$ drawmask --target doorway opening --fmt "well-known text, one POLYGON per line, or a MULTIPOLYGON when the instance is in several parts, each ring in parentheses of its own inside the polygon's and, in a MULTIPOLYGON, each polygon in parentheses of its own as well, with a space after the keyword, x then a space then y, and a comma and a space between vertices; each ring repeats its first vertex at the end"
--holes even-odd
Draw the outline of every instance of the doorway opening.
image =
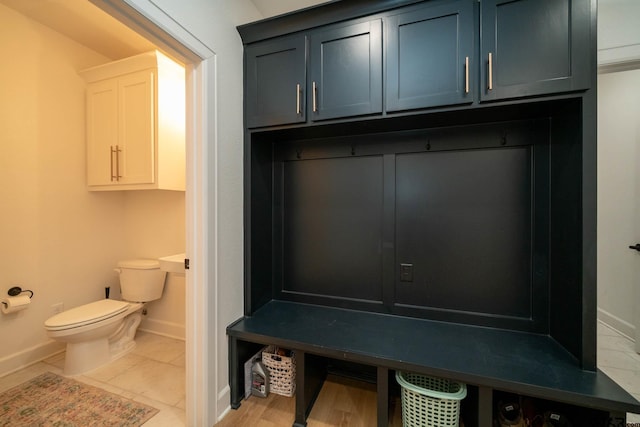
POLYGON ((207 117, 213 116, 213 105, 209 105, 205 95, 206 81, 214 77, 215 67, 209 65, 215 62, 215 54, 151 2, 138 3, 135 8, 123 0, 89 0, 95 5, 156 45, 166 53, 185 64, 186 76, 186 194, 185 202, 186 253, 190 266, 186 273, 186 322, 186 415, 187 425, 212 425, 218 412, 215 392, 216 376, 215 367, 217 363, 215 354, 209 354, 209 341, 215 339, 217 328, 215 316, 208 317, 207 313, 214 290, 209 290, 207 285, 209 274, 207 265, 208 227, 209 217, 216 214, 207 210, 208 202, 206 175, 208 158, 206 138, 208 128, 207 117))

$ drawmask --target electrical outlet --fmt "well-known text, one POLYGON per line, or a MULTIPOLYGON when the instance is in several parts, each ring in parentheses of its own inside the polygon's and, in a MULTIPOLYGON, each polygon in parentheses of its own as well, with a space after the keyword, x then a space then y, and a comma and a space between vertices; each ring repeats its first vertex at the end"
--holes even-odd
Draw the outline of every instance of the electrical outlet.
POLYGON ((400 278, 401 282, 413 282, 413 264, 400 264, 400 278))
POLYGON ((62 302, 58 302, 60 303, 53 304, 51 307, 53 311, 54 314, 61 313, 63 310, 64 312, 64 303, 62 302))

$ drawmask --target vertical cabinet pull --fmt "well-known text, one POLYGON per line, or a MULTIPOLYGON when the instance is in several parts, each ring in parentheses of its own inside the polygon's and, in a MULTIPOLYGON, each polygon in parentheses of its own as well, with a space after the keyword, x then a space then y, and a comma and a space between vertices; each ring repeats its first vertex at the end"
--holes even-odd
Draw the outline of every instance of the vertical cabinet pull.
POLYGON ((122 176, 120 175, 119 164, 119 155, 121 151, 118 145, 116 145, 116 151, 115 149, 116 157, 116 181, 120 181, 119 180, 122 176))
POLYGON ((114 174, 114 162, 113 158, 115 151, 113 146, 110 146, 110 179, 112 182, 116 178, 114 174))
POLYGON ((488 54, 488 90, 492 90, 493 88, 493 71, 492 58, 492 54, 490 51, 488 54))
POLYGON ((317 113, 317 86, 315 80, 312 84, 312 104, 314 114, 316 111, 317 113))
POLYGON ((297 84, 296 87, 296 114, 299 115, 301 114, 300 101, 300 84, 297 84))
POLYGON ((118 145, 114 146, 110 146, 110 180, 118 182, 121 177, 119 169, 119 154, 121 151, 118 145), (115 155, 115 175, 114 172, 114 153, 115 155))
POLYGON ((469 57, 465 57, 465 94, 468 94, 469 92, 469 57))

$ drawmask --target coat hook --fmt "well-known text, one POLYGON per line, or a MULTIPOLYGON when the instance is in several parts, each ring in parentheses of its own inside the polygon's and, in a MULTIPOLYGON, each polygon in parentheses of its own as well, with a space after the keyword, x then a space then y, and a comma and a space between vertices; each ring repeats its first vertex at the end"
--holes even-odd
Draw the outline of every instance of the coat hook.
POLYGON ((297 159, 301 159, 301 150, 296 150, 296 155, 297 159))
POLYGON ((351 147, 351 155, 355 155, 356 154, 355 151, 355 147, 353 144, 351 147))
POLYGON ((501 145, 503 145, 503 146, 507 144, 507 133, 505 132, 504 131, 501 137, 501 145))
POLYGON ((427 151, 431 150, 431 146, 430 141, 429 139, 428 142, 427 142, 425 147, 427 151))

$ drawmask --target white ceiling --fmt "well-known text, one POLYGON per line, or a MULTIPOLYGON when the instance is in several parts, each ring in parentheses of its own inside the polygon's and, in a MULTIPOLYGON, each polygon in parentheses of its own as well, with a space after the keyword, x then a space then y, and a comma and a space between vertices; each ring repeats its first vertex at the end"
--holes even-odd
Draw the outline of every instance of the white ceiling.
POLYGON ((1 3, 34 20, 112 59, 119 59, 155 49, 154 45, 86 0, 0 0, 1 3))
MULTIPOLYGON (((94 5, 88 0, 0 0, 1 3, 32 19, 104 55, 112 60, 120 59, 155 49, 153 44, 94 5)), ((599 46, 602 55, 621 57, 640 57, 640 31, 635 18, 640 10, 640 0, 599 0, 599 46)), ((259 14, 266 18, 328 2, 324 0, 248 0, 252 2, 259 14)), ((223 2, 235 2, 239 0, 219 0, 223 2)))
MULTIPOLYGON (((120 59, 155 49, 153 44, 107 14, 87 0, 0 0, 0 4, 3 4, 32 19, 114 60, 120 59)), ((326 2, 326 0, 251 0, 261 14, 266 18, 326 2)))
POLYGON ((289 12, 317 5, 323 3, 332 2, 329 0, 251 0, 258 10, 265 18, 275 16, 289 12))

